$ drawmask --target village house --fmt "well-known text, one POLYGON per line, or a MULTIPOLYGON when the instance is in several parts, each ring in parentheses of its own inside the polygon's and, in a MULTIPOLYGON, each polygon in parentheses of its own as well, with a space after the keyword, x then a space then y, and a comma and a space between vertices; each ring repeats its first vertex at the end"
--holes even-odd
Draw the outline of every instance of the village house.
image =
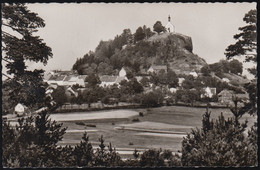
POLYGON ((222 81, 225 82, 229 83, 231 81, 227 78, 222 78, 222 81))
POLYGON ((178 84, 181 88, 183 81, 186 79, 184 78, 178 78, 178 84))
POLYGON ((85 77, 86 79, 87 75, 77 75, 77 73, 76 72, 62 71, 57 72, 57 71, 55 72, 51 72, 44 76, 44 82, 46 82, 50 85, 51 84, 57 84, 59 86, 71 86, 79 84, 77 85, 84 87, 85 87, 85 77))
POLYGON ((119 72, 119 77, 125 77, 126 75, 126 69, 125 71, 124 66, 119 72))
POLYGON ((153 65, 146 71, 149 73, 159 73, 159 71, 163 70, 166 74, 167 72, 167 66, 165 65, 153 65))
POLYGON ((171 88, 168 90, 172 93, 176 93, 178 89, 176 88, 171 88))
POLYGON ((24 114, 25 110, 25 106, 20 103, 19 103, 15 106, 14 110, 16 115, 17 114, 18 116, 22 116, 24 114))
POLYGON ((126 76, 126 71, 123 67, 119 72, 119 76, 115 76, 105 75, 100 76, 100 80, 101 82, 100 86, 102 87, 106 87, 114 85, 119 85, 121 81, 125 80, 129 81, 128 80, 126 76))
POLYGON ((218 95, 218 101, 223 104, 231 104, 232 102, 232 98, 235 93, 233 92, 235 91, 225 89, 221 91, 218 95))
POLYGON ((203 98, 207 97, 212 98, 214 94, 215 96, 216 94, 216 88, 209 87, 205 87, 202 89, 202 93, 200 97, 203 98))
POLYGON ((229 105, 233 104, 233 100, 234 98, 238 98, 240 101, 241 102, 248 102, 249 98, 249 94, 247 93, 240 93, 236 94, 235 92, 231 90, 225 90, 227 89, 223 90, 218 94, 218 101, 222 103, 223 104, 229 104, 229 105))
POLYGON ((72 97, 78 97, 78 92, 74 91, 71 87, 67 87, 65 90, 65 92, 66 96, 70 99, 72 97))
POLYGON ((100 80, 101 82, 100 86, 102 87, 106 87, 114 85, 119 85, 121 81, 125 80, 129 80, 125 77, 115 76, 106 75, 102 75, 104 76, 100 76, 100 80))
POLYGON ((199 77, 198 76, 198 75, 194 70, 190 72, 189 75, 191 75, 195 78, 199 77))

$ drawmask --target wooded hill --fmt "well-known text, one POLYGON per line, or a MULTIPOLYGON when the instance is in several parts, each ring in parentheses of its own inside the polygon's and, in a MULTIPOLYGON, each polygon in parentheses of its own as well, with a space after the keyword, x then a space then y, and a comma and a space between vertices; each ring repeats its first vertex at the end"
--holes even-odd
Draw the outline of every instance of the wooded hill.
POLYGON ((83 56, 83 58, 79 58, 73 66, 73 70, 77 70, 79 74, 88 74, 95 73, 99 75, 117 75, 119 71, 122 67, 126 68, 127 72, 133 75, 139 75, 146 74, 148 69, 152 65, 165 65, 174 72, 182 77, 183 74, 195 71, 205 76, 210 75, 210 72, 220 80, 218 81, 222 81, 222 78, 227 78, 232 81, 230 83, 237 86, 244 86, 249 80, 241 76, 243 68, 242 63, 235 59, 230 61, 224 60, 208 65, 204 59, 193 53, 193 46, 191 37, 177 33, 172 33, 164 32, 159 34, 151 31, 148 27, 144 26, 138 28, 134 34, 131 33, 130 29, 125 29, 121 35, 117 35, 113 40, 105 41, 100 41, 94 52, 91 51, 83 56))
POLYGON ((166 32, 158 34, 153 32, 145 26, 138 28, 134 34, 131 33, 130 29, 125 29, 121 35, 117 35, 113 40, 105 41, 100 41, 99 45, 96 47, 95 52, 90 52, 84 55, 83 58, 77 59, 76 63, 73 66, 73 70, 77 70, 79 74, 87 74, 96 73, 101 75, 104 74, 108 75, 117 74, 118 72, 123 66, 134 75, 145 73, 146 71, 152 64, 157 65, 166 65, 178 74, 178 72, 195 70, 199 72, 202 67, 208 64, 201 58, 197 55, 193 54, 192 49, 193 51, 192 41, 191 37, 176 33, 168 33, 166 32))

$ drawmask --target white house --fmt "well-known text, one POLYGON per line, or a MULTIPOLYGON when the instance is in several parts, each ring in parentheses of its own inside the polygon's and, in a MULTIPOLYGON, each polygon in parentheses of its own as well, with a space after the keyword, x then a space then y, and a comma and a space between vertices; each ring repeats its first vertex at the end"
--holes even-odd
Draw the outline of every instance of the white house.
POLYGON ((177 88, 171 88, 169 89, 171 93, 176 93, 177 92, 177 88))
POLYGON ((225 82, 229 83, 231 81, 227 78, 222 78, 222 81, 225 82))
POLYGON ((20 116, 24 114, 25 108, 21 103, 19 103, 15 106, 15 110, 14 108, 16 114, 20 116))
POLYGON ((162 70, 166 73, 167 73, 167 66, 165 65, 154 65, 150 66, 150 68, 146 71, 149 73, 157 73, 162 70))
POLYGON ((202 95, 201 93, 201 98, 207 97, 212 98, 214 94, 215 96, 216 94, 216 88, 205 87, 207 88, 203 88, 204 93, 202 95))
POLYGON ((100 86, 102 87, 111 86, 117 83, 116 82, 118 76, 114 76, 104 75, 102 76, 100 76, 100 80, 101 82, 100 86))
POLYGON ((195 78, 199 77, 198 76, 198 74, 194 71, 193 71, 189 73, 191 75, 195 78))
POLYGON ((179 86, 182 86, 182 84, 185 79, 186 78, 178 78, 178 82, 179 86))
POLYGON ((123 68, 122 68, 119 73, 119 77, 125 77, 126 75, 126 70, 123 68))
POLYGON ((70 96, 73 95, 76 97, 78 96, 78 92, 74 91, 71 87, 68 87, 66 90, 66 92, 69 92, 65 94, 71 93, 69 94, 70 96))
POLYGON ((170 20, 171 22, 171 18, 169 14, 168 18, 168 22, 165 27, 167 31, 167 32, 171 33, 175 32, 175 28, 173 24, 171 24, 170 20))

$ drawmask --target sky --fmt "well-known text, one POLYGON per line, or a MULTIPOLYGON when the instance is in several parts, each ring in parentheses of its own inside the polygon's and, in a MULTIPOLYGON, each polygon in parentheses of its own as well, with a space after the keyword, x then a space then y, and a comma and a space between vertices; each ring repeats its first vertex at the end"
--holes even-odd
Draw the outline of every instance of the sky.
POLYGON ((48 46, 52 48, 53 56, 45 67, 41 64, 29 63, 30 68, 41 68, 47 71, 55 69, 70 70, 77 59, 82 57, 91 50, 94 51, 96 47, 101 40, 105 40, 113 39, 116 35, 120 35, 124 29, 129 28, 134 33, 139 26, 145 25, 152 29, 155 21, 161 21, 163 25, 167 24, 169 14, 171 17, 171 22, 175 27, 175 31, 191 37, 193 45, 193 53, 205 59, 208 64, 217 62, 221 59, 225 59, 224 53, 227 46, 235 42, 233 35, 239 33, 238 28, 245 25, 243 18, 248 11, 256 8, 256 3, 78 3, 36 3, 27 5, 30 10, 39 14, 45 21, 46 26, 40 29, 36 34, 40 36, 48 46))

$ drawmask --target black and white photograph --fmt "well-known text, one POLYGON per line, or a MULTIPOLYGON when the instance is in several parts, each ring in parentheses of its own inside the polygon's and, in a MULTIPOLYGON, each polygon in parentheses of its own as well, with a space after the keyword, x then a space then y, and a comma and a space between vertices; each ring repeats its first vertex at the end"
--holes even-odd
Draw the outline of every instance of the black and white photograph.
POLYGON ((1 3, 1 20, 2 88, 2 168, 91 168, 102 167, 106 168, 151 167, 258 167, 257 82, 257 2, 199 3, 166 2, 148 3, 94 3, 82 2, 60 3, 56 2, 44 3, 6 3, 1 3))

